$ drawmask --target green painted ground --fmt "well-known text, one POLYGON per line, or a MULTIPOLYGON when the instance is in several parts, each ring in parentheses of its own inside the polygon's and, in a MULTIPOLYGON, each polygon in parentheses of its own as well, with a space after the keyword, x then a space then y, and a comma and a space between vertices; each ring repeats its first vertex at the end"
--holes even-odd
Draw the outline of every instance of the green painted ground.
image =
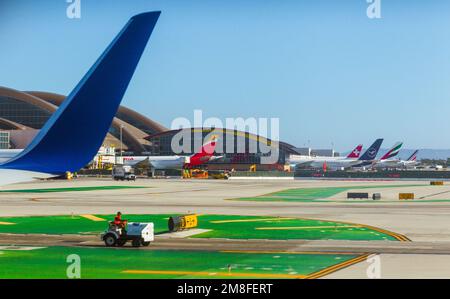
MULTIPOLYGON (((0 225, 0 233, 18 233, 47 234, 99 234, 105 230, 108 226, 107 221, 113 220, 115 215, 96 215, 96 216, 106 220, 104 221, 93 221, 78 215, 72 216, 46 216, 24 217, 1 217, 0 222, 13 223, 13 225, 0 225)), ((131 222, 154 222, 155 232, 156 233, 167 231, 167 224, 168 218, 172 215, 123 215, 123 219, 127 219, 131 222)))
POLYGON ((337 187, 309 188, 302 188, 288 189, 277 192, 267 194, 259 196, 251 197, 236 198, 230 200, 249 201, 274 201, 297 202, 314 202, 331 197, 339 193, 354 189, 392 188, 426 186, 424 185, 413 184, 409 185, 392 185, 370 186, 359 186, 337 187))
MULTIPOLYGON (((198 228, 212 230, 191 237, 196 238, 220 238, 243 239, 296 239, 319 240, 325 239, 342 240, 396 240, 394 237, 368 228, 336 222, 293 218, 281 218, 266 216, 209 215, 200 215, 198 228)), ((0 217, 0 233, 31 233, 54 234, 99 234, 107 228, 107 221, 93 221, 80 216, 40 216, 36 217, 0 217)), ((170 215, 124 215, 124 219, 136 222, 153 222, 155 226, 155 233, 167 232, 167 222, 170 215)), ((115 215, 94 215, 111 221, 115 215)))
POLYGON ((81 278, 302 278, 307 275, 339 263, 344 262, 356 257, 356 255, 322 254, 251 253, 233 253, 194 251, 126 250, 103 248, 48 247, 48 248, 25 251, 0 250, 0 278, 66 278, 67 267, 71 264, 66 261, 69 255, 76 254, 80 257, 81 278), (151 273, 142 274, 122 273, 127 270, 156 271, 151 273), (231 274, 228 274, 228 265, 231 265, 231 274))
POLYGON ((89 187, 79 187, 59 188, 55 188, 33 189, 28 189, 6 190, 1 190, 0 192, 3 193, 39 193, 62 192, 85 191, 109 190, 121 189, 144 188, 149 188, 151 187, 137 186, 91 186, 89 187))
POLYGON ((201 228, 211 229, 211 231, 192 236, 196 238, 219 238, 242 239, 296 239, 319 240, 327 239, 338 240, 397 240, 386 234, 363 227, 356 227, 352 225, 337 222, 292 218, 279 218, 259 216, 258 217, 217 215, 205 215, 199 218, 201 228))

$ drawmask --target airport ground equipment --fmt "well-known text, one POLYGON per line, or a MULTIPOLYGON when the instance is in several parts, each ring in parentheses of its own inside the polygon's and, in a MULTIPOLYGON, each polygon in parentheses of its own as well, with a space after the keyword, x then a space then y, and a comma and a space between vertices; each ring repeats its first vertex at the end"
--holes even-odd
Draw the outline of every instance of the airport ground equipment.
POLYGON ((381 198, 381 193, 373 193, 372 195, 372 199, 375 200, 380 200, 381 198))
POLYGON ((399 193, 399 200, 413 200, 415 196, 414 193, 399 193))
POLYGON ((133 247, 148 246, 154 239, 154 223, 137 223, 139 222, 126 223, 123 227, 119 225, 114 224, 114 222, 110 222, 107 230, 101 235, 101 239, 104 241, 105 245, 109 247, 118 246, 120 247, 125 245, 127 241, 131 241, 133 247))
POLYGON ((191 177, 191 178, 200 179, 208 179, 209 175, 208 171, 207 170, 199 169, 193 169, 190 171, 191 177))
POLYGON ((219 174, 214 174, 210 176, 213 179, 227 179, 229 178, 229 174, 227 173, 217 173, 219 174))
POLYGON ((230 173, 227 171, 209 171, 208 174, 209 177, 213 179, 228 179, 230 177, 230 173))
POLYGON ((168 223, 168 227, 170 232, 174 232, 186 229, 197 227, 198 223, 198 219, 196 214, 191 214, 187 215, 175 216, 170 217, 168 223))
POLYGON ((67 171, 65 174, 65 178, 68 180, 70 180, 74 178, 74 174, 71 172, 67 171))
POLYGON ((347 195, 347 199, 368 199, 369 197, 369 193, 357 192, 348 192, 347 195))
POLYGON ((115 166, 112 170, 112 176, 114 180, 129 180, 127 181, 134 180, 132 181, 136 180, 136 177, 134 173, 134 169, 130 166, 124 165, 117 165, 119 166, 115 166))
POLYGON ((444 185, 444 182, 442 181, 432 181, 431 180, 430 185, 444 185))

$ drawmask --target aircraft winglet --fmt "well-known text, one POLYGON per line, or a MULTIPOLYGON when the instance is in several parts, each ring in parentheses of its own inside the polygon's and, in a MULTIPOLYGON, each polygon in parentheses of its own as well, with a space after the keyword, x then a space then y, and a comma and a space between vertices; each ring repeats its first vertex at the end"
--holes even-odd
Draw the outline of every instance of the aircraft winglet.
POLYGON ((0 168, 24 170, 56 174, 62 174, 68 171, 73 172, 78 170, 89 162, 97 152, 110 126, 150 36, 159 17, 160 11, 143 13, 132 17, 53 115, 49 119, 29 146, 16 157, 0 166, 0 168))

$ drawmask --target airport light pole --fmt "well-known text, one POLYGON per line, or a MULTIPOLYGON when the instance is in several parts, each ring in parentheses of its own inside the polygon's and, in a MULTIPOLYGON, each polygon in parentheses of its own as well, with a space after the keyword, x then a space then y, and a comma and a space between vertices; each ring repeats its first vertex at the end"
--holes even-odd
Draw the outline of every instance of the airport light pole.
POLYGON ((123 127, 124 127, 121 123, 120 128, 120 154, 122 158, 123 155, 123 146, 122 135, 123 127))

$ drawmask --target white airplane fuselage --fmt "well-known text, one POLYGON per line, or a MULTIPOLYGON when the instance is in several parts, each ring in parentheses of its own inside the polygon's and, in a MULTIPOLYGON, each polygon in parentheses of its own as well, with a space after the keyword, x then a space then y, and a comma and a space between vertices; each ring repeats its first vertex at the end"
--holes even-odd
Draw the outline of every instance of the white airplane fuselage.
POLYGON ((333 168, 337 169, 342 168, 348 168, 358 163, 358 159, 354 159, 345 157, 329 157, 319 156, 315 157, 307 156, 300 156, 292 155, 288 161, 289 164, 294 164, 301 167, 303 166, 307 166, 315 168, 321 168, 325 163, 328 168, 333 168))
POLYGON ((124 157, 123 162, 125 165, 129 165, 133 166, 137 164, 146 160, 148 161, 152 168, 157 169, 182 169, 185 164, 189 163, 189 156, 181 156, 175 155, 173 156, 144 156, 124 157))
POLYGON ((406 168, 415 166, 417 163, 416 161, 412 161, 393 159, 389 159, 387 160, 382 160, 378 162, 373 166, 376 168, 382 169, 385 168, 406 168))
POLYGON ((22 149, 0 149, 0 163, 5 162, 11 159, 17 155, 24 150, 22 149))

